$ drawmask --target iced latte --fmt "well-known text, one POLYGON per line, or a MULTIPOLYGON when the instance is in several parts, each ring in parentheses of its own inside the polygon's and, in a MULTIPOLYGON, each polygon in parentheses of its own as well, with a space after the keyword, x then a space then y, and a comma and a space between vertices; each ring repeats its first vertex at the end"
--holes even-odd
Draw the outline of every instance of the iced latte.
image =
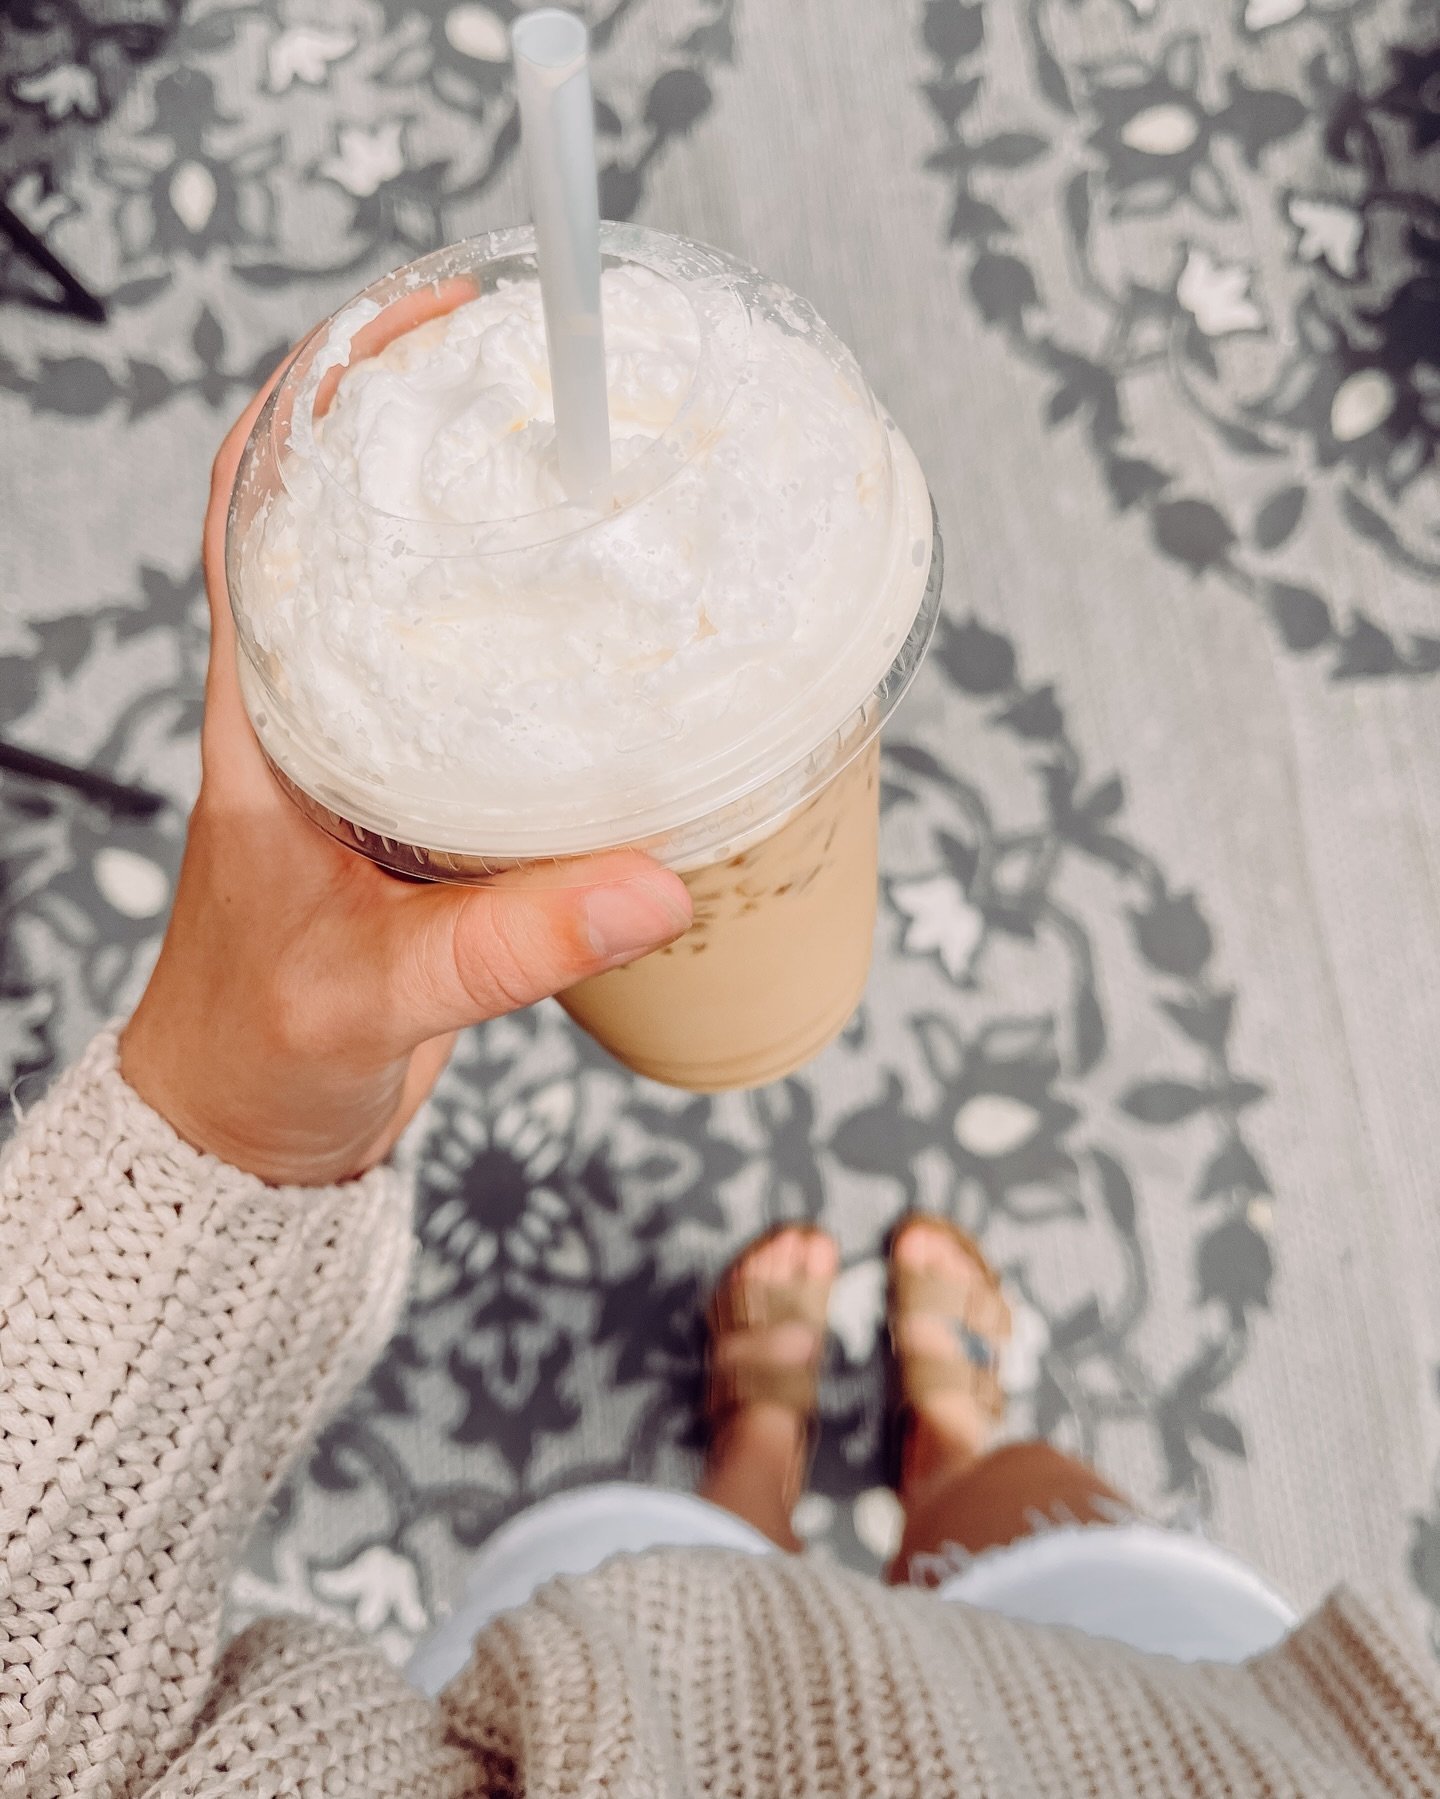
POLYGON ((256 426, 233 501, 227 559, 247 704, 262 745, 289 793, 332 834, 401 874, 473 882, 542 860, 562 879, 573 857, 637 844, 682 873, 695 899, 695 925, 676 945, 564 995, 570 1014, 632 1069, 697 1091, 753 1085, 788 1073, 831 1040, 856 1006, 868 970, 876 900, 877 734, 925 652, 938 600, 938 557, 928 492, 913 455, 847 354, 804 302, 716 252, 637 227, 605 226, 602 288, 614 479, 592 505, 568 503, 559 482, 542 313, 527 232, 457 245, 378 283, 308 338, 256 426))

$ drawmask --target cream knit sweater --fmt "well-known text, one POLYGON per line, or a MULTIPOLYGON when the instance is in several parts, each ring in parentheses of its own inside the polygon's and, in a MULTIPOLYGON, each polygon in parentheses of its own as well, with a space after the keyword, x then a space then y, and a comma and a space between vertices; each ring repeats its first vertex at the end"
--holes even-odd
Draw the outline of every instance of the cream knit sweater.
POLYGON ((1061 1632, 1032 1628, 797 1559, 676 1550, 619 1559, 592 1577, 560 1581, 491 1626, 438 1707, 418 1695, 359 1638, 303 1622, 270 1620, 220 1650, 221 1597, 242 1542, 286 1465, 380 1347, 399 1299, 407 1257, 409 1193, 392 1170, 327 1190, 274 1189, 190 1150, 121 1081, 108 1033, 22 1122, 0 1185, 0 1794, 390 1799, 509 1793, 591 1799, 849 1799, 1031 1799, 1308 1799, 1440 1795, 1440 1711, 1426 1665, 1354 1597, 1339 1594, 1284 1647, 1247 1669, 1183 1667, 1061 1632))

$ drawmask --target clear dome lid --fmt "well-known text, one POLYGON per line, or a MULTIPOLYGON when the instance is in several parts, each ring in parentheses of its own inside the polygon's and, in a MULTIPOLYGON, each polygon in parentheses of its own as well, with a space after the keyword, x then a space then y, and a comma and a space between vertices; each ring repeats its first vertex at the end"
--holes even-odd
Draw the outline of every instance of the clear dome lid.
POLYGON ((504 862, 643 841, 693 855, 712 820, 777 816, 868 739, 908 683, 934 624, 933 513, 915 458, 845 349, 804 300, 719 252, 641 227, 605 224, 601 243, 615 479, 599 505, 572 505, 559 489, 532 233, 513 230, 455 245, 381 279, 305 339, 260 416, 245 452, 231 509, 227 562, 247 703, 266 751, 295 785, 356 824, 434 848, 504 862))

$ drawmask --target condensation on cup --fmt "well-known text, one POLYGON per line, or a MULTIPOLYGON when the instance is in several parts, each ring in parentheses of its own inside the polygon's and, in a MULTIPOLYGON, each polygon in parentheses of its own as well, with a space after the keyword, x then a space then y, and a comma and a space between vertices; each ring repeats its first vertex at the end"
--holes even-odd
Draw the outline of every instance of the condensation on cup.
POLYGON ((877 896, 878 734, 922 661, 938 615, 941 556, 930 497, 915 457, 844 348, 805 301, 720 252, 645 228, 603 226, 603 300, 614 475, 608 490, 584 505, 567 502, 559 478, 532 233, 501 232, 443 249, 378 281, 306 338, 255 425, 232 497, 226 555, 245 702, 262 746, 287 793, 333 837, 399 875, 499 886, 519 866, 568 881, 576 857, 638 845, 683 875, 695 902, 694 926, 674 945, 563 994, 569 1014, 630 1069, 697 1092, 754 1086, 788 1075, 838 1035, 860 1000, 870 962, 877 896))

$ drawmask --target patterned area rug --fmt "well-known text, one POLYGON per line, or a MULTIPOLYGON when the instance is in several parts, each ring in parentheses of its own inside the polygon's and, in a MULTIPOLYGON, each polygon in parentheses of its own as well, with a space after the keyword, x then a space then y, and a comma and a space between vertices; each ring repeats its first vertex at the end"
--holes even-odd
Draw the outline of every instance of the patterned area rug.
MULTIPOLYGON (((805 1533, 859 1562, 882 1554, 895 1520, 878 1478, 880 1242, 903 1206, 937 1205, 983 1235, 1016 1298, 1011 1424, 1082 1450, 1162 1516, 1202 1521, 1306 1604, 1341 1575, 1404 1584, 1440 1637, 1440 1429, 1435 1045, 1440 1035, 1440 461, 1440 47, 1421 0, 1232 0, 1197 17, 1177 0, 786 0, 595 0, 604 208, 725 244, 806 292, 855 348, 930 472, 947 546, 947 611, 932 659, 886 745, 883 914, 869 996, 842 1041, 800 1077, 750 1096, 694 1100, 623 1075, 549 1006, 470 1034, 438 1093, 423 1154, 422 1249, 410 1311, 379 1370, 289 1485, 236 1590, 240 1611, 286 1606, 351 1614, 403 1654, 494 1525, 532 1497, 616 1472, 685 1485, 695 1468, 701 1306, 708 1283, 745 1236, 777 1217, 823 1217, 844 1246, 822 1448, 805 1533)), ((0 261, 1 694, 7 739, 159 789, 172 804, 143 825, 40 785, 5 783, 0 1065, 29 1085, 134 998, 155 949, 192 790, 205 628, 194 553, 209 458, 226 422, 299 331, 382 269, 446 240, 523 217, 504 56, 510 5, 378 0, 51 4, 20 9, 0 45, 0 175, 11 205, 111 308, 102 329, 68 319, 19 255, 0 261)))

